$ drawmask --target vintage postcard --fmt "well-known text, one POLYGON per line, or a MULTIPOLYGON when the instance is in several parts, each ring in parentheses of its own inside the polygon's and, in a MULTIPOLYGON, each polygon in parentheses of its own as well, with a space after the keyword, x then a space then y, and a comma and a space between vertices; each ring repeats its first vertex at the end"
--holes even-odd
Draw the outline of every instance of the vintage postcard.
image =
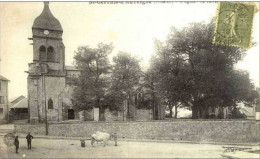
POLYGON ((260 129, 259 49, 259 2, 171 2, 115 1, 58 2, 0 2, 0 158, 144 158, 259 158, 260 129))

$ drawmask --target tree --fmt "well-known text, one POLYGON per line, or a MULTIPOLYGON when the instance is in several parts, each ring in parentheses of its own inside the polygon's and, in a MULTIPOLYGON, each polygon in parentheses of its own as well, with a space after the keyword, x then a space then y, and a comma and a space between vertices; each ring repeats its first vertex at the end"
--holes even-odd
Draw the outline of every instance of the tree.
POLYGON ((155 67, 155 63, 158 62, 154 56, 152 56, 151 61, 152 61, 150 66, 143 74, 143 81, 140 85, 144 88, 146 89, 146 96, 149 96, 149 107, 146 106, 146 108, 152 108, 153 114, 153 118, 154 120, 158 120, 163 119, 160 117, 162 117, 160 113, 160 108, 164 106, 165 104, 165 98, 164 94, 160 91, 161 85, 162 83, 158 80, 160 80, 160 74, 158 68, 159 67, 155 67))
POLYGON ((198 23, 192 23, 188 27, 178 30, 173 27, 165 43, 157 42, 156 57, 152 65, 157 70, 160 75, 160 91, 165 97, 171 110, 173 105, 177 103, 181 103, 191 107, 192 109, 192 118, 206 118, 209 106, 219 107, 232 106, 239 101, 247 101, 254 100, 255 96, 246 97, 246 94, 254 94, 253 92, 254 87, 250 82, 249 77, 244 75, 239 71, 235 70, 234 65, 243 58, 245 51, 244 49, 238 47, 226 46, 212 44, 214 29, 214 23, 212 22, 208 24, 198 23), (241 83, 238 85, 238 81, 241 83))
MULTIPOLYGON (((186 66, 183 59, 182 58, 180 53, 176 52, 177 53, 172 53, 170 50, 170 45, 166 44, 167 45, 163 46, 163 43, 159 41, 156 41, 156 55, 153 56, 150 70, 153 70, 154 73, 156 78, 157 84, 158 93, 161 98, 163 98, 164 102, 168 107, 170 112, 170 117, 172 117, 172 110, 175 105, 175 112, 177 112, 177 107, 188 101, 188 97, 190 95, 186 93, 187 86, 186 86, 188 78, 185 77, 189 77, 187 75, 187 71, 184 71, 186 66)), ((175 113, 175 118, 177 118, 177 113, 175 113)))
POLYGON ((149 106, 150 104, 153 110, 153 118, 154 120, 158 120, 159 115, 158 114, 159 104, 160 98, 159 100, 158 95, 156 91, 157 90, 156 88, 158 81, 157 83, 156 71, 150 68, 143 74, 144 80, 142 84, 141 83, 142 87, 143 87, 147 89, 147 94, 151 95, 150 96, 149 101, 149 106))
POLYGON ((110 45, 100 43, 97 48, 91 48, 87 46, 83 46, 79 47, 74 56, 76 67, 80 70, 80 74, 78 82, 74 91, 73 98, 73 103, 77 109, 82 110, 88 109, 92 109, 95 107, 99 107, 99 120, 104 120, 104 110, 107 105, 105 100, 109 86, 109 75, 111 67, 109 63, 108 56, 112 51, 113 47, 110 45))
POLYGON ((141 70, 138 59, 137 58, 132 56, 128 53, 124 52, 120 52, 116 55, 118 56, 113 57, 113 61, 114 63, 112 68, 111 81, 112 84, 110 90, 110 95, 109 93, 110 99, 110 108, 118 110, 123 105, 123 101, 127 99, 129 99, 127 104, 129 104, 131 98, 130 97, 135 94, 135 88, 138 86, 141 72, 141 70))

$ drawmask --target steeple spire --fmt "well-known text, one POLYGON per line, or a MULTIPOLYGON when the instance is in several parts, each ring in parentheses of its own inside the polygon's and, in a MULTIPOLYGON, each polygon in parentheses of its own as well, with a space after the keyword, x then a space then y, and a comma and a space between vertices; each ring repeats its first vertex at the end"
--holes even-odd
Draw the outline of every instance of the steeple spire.
POLYGON ((48 1, 44 1, 44 8, 42 12, 35 20, 33 26, 33 28, 38 28, 42 29, 55 30, 62 31, 62 28, 60 23, 52 14, 49 7, 49 3, 48 1))
POLYGON ((43 4, 44 2, 44 7, 43 11, 46 10, 44 11, 48 10, 50 13, 49 5, 49 1, 44 1, 43 4))
POLYGON ((44 7, 49 7, 49 1, 44 1, 43 4, 44 2, 44 7))

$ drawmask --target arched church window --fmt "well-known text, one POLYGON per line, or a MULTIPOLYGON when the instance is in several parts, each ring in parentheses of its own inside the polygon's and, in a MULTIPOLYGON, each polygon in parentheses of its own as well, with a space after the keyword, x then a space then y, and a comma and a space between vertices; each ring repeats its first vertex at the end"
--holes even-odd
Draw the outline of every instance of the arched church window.
POLYGON ((48 109, 53 109, 53 101, 54 100, 50 99, 48 101, 48 109))
POLYGON ((54 48, 51 46, 49 46, 47 50, 47 60, 50 61, 55 61, 54 52, 54 48))
POLYGON ((39 51, 40 60, 46 60, 46 50, 45 46, 40 46, 39 51))

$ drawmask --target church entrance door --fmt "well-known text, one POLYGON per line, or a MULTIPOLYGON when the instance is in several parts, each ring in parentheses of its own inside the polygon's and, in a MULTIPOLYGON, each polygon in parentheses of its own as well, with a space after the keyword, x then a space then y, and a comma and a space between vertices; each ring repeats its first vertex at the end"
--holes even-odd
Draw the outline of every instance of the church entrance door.
POLYGON ((74 113, 74 110, 72 109, 68 109, 68 120, 76 119, 75 118, 74 113))

